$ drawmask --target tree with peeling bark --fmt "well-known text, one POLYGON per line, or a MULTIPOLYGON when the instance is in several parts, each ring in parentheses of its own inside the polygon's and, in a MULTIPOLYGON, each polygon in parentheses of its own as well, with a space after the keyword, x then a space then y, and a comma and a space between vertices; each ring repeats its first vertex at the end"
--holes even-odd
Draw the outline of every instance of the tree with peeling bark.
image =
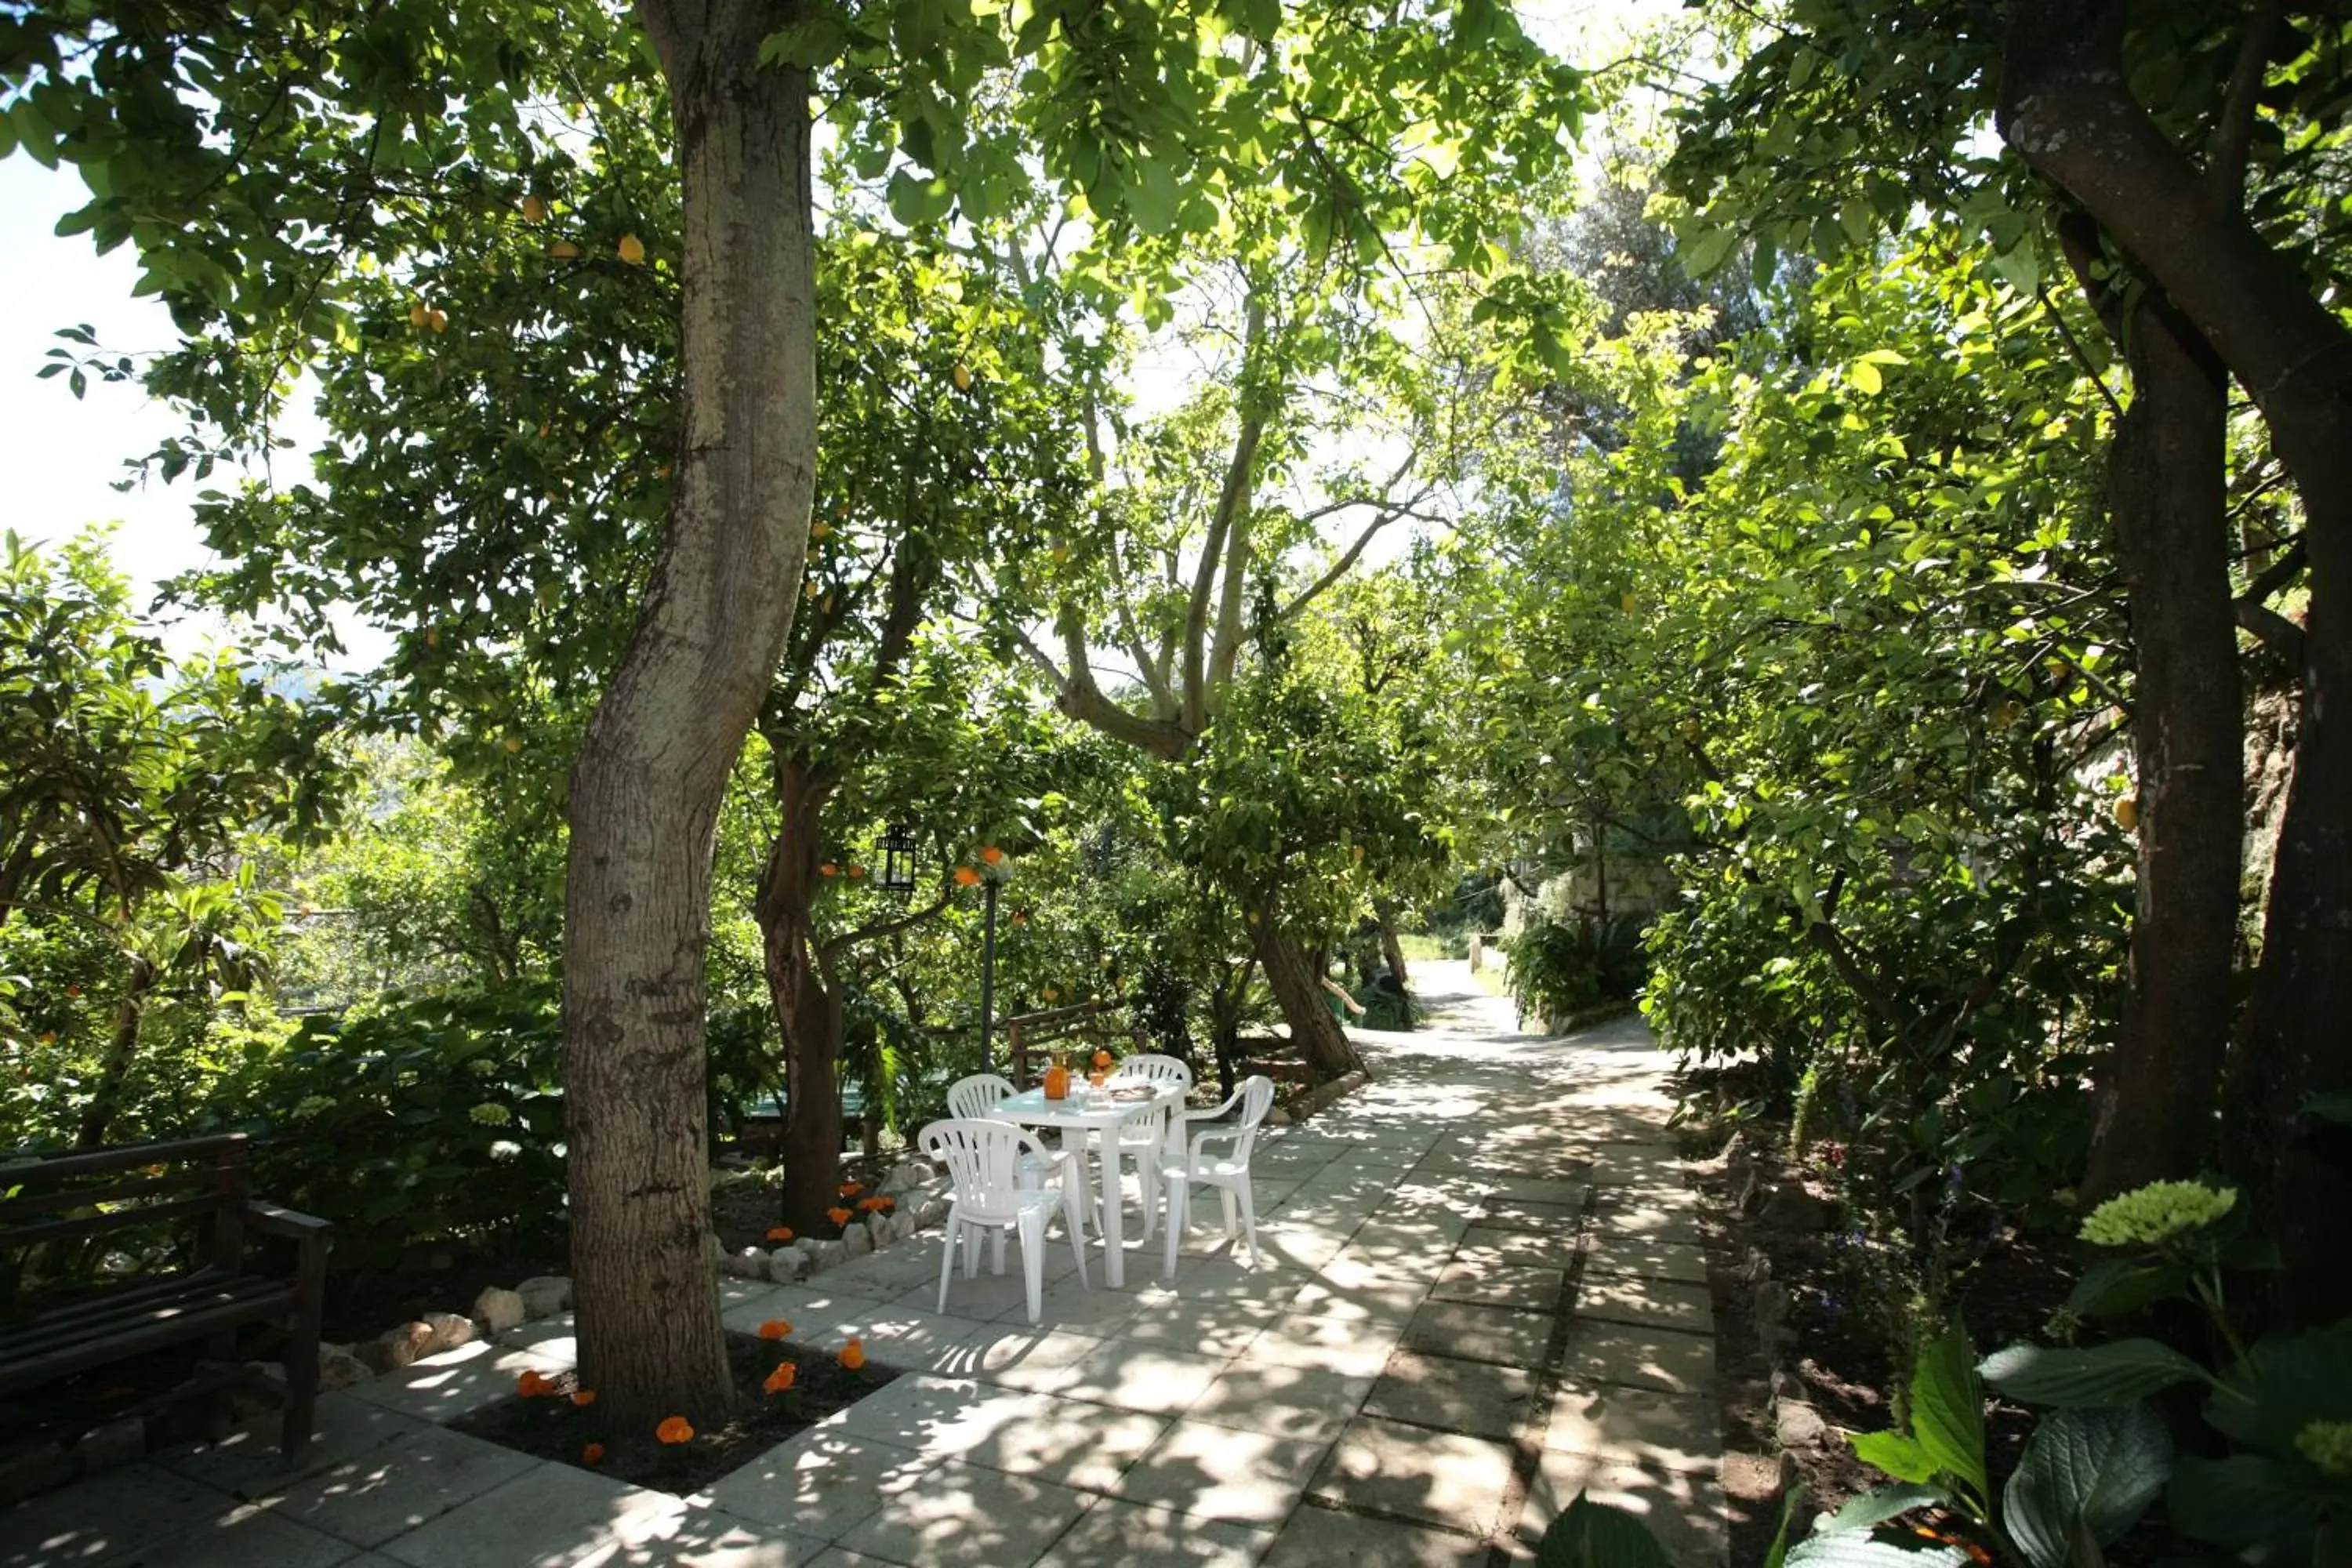
POLYGON ((2347 1083, 2352 1063, 2319 1045, 2340 1013, 2352 888, 2352 745, 2327 719, 2323 695, 2352 677, 2339 604, 2352 576, 2326 574, 2352 484, 2344 462, 2352 335, 2321 301, 2340 270, 2342 218, 2326 196, 2352 104, 2330 60, 2344 47, 2344 19, 2323 7, 2014 2, 1993 11, 1934 16, 1857 1, 1807 7, 1695 109, 1674 171, 1684 191, 1708 204, 1685 232, 1712 258, 1745 230, 1774 248, 1832 254, 1927 210, 1985 227, 2018 285, 2034 289, 2062 254, 2102 330, 2075 347, 2126 362, 2132 395, 2111 458, 2110 508, 2133 604, 2140 864, 2132 993, 2121 1050, 2105 1074, 2093 1193, 2193 1171, 2216 1154, 2297 1237, 2288 1249, 2307 1265, 2340 1250, 2343 1201, 2278 1203, 2287 1191, 2337 1190, 2306 1097, 2347 1083), (2303 689, 2293 789, 2274 866, 2252 1001, 2239 1016, 2232 963, 2237 927, 2242 720, 2235 626, 2252 633, 2296 668, 2303 689), (2269 488, 2260 471, 2226 466, 2223 375, 2245 387, 2300 503, 2302 533, 2231 576, 2233 500, 2269 488), (2269 608, 2271 597, 2299 584, 2310 605, 2300 626, 2269 608), (2014 156, 1984 156, 1970 138, 1991 120, 2014 156))

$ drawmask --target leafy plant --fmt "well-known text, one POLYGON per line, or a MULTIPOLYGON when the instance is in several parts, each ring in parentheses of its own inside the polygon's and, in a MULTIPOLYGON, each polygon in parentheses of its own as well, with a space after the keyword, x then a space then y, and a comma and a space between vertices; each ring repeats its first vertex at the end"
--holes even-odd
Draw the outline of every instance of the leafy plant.
POLYGON ((1507 942, 1506 979, 1522 1016, 1548 1022, 1610 1000, 1630 1000, 1640 993, 1647 976, 1647 963, 1642 952, 1643 919, 1620 915, 1607 920, 1580 920, 1571 923, 1533 921, 1507 942))

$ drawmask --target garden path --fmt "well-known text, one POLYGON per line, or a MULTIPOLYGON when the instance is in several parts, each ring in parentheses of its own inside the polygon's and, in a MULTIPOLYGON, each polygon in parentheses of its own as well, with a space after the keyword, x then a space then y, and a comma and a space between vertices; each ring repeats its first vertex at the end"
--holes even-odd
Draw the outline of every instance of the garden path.
POLYGON ((218 1446, 129 1467, 0 1516, 0 1567, 510 1568, 553 1563, 745 1568, 1126 1563, 1436 1565, 1528 1562, 1544 1526, 1580 1489, 1644 1514, 1680 1568, 1714 1568, 1723 1561, 1711 1315, 1692 1205, 1666 1136, 1662 1058, 1636 1019, 1552 1039, 1523 1033, 1459 963, 1416 969, 1432 1026, 1407 1037, 1360 1034, 1376 1079, 1305 1125, 1267 1136, 1256 1159, 1262 1266, 1251 1269, 1210 1224, 1194 1229, 1172 1288, 1160 1282, 1157 1243, 1131 1254, 1126 1289, 1079 1289, 1065 1244, 1053 1241, 1045 1324, 1026 1323, 1017 1269, 957 1284, 937 1313, 935 1243, 906 1243, 792 1287, 727 1286, 731 1327, 783 1316, 812 1344, 863 1334, 874 1358, 911 1373, 686 1500, 523 1457, 437 1425, 510 1390, 520 1370, 569 1365, 569 1319, 552 1318, 321 1402, 320 1440, 298 1477, 276 1466, 268 1419, 218 1446))

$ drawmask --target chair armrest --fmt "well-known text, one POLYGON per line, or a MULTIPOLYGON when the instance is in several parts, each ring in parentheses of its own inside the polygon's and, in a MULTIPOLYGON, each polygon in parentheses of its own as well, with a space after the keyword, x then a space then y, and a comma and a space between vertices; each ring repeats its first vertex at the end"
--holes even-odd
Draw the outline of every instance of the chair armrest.
POLYGON ((324 1238, 333 1229, 331 1222, 261 1200, 248 1199, 245 1206, 245 1218, 255 1229, 300 1242, 324 1238))
POLYGON ((1237 1087, 1234 1093, 1221 1103, 1210 1109, 1200 1110, 1181 1110, 1181 1114, 1185 1122, 1214 1121, 1228 1115, 1240 1105, 1243 1096, 1241 1089, 1237 1087))
POLYGON ((1236 1146, 1244 1130, 1236 1124, 1229 1127, 1211 1129, 1195 1133, 1191 1139, 1189 1148, 1190 1162, 1198 1162, 1202 1158, 1204 1145, 1214 1141, 1223 1141, 1236 1146))

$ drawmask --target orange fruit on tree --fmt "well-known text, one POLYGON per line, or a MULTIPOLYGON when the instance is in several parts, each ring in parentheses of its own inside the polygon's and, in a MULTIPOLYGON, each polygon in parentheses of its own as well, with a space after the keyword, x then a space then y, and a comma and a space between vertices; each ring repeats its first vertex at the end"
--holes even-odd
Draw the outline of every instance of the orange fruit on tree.
POLYGON ((616 247, 616 253, 624 263, 634 266, 645 263, 646 254, 645 247, 641 240, 633 234, 624 234, 616 247))
POLYGON ((838 875, 838 868, 836 864, 832 862, 824 862, 820 865, 819 869, 821 875, 828 879, 838 875))
POLYGON ((862 878, 866 873, 866 868, 861 864, 853 863, 846 868, 846 875, 853 879, 862 878))
POLYGON ((981 858, 984 864, 992 867, 1002 863, 1004 858, 1003 851, 998 847, 991 846, 983 848, 981 858))
POLYGON ((568 239, 560 239, 549 245, 548 253, 551 258, 561 260, 575 259, 583 254, 578 245, 568 239))
POLYGON ((971 866, 959 866, 954 871, 954 879, 958 885, 964 887, 975 886, 981 879, 981 873, 971 866))

